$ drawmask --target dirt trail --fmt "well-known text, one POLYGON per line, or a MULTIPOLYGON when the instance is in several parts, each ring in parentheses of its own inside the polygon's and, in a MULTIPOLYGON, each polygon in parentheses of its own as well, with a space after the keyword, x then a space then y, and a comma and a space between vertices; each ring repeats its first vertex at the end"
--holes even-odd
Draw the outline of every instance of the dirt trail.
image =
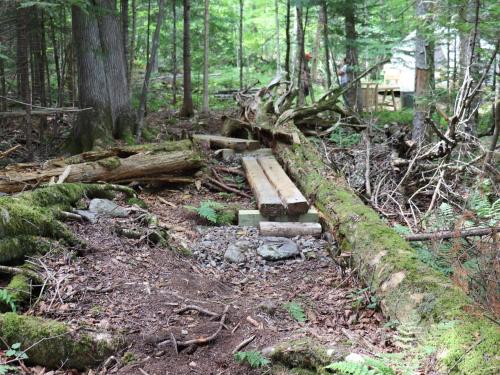
MULTIPOLYGON (((185 209, 185 205, 195 205, 204 200, 225 201, 221 196, 204 190, 197 191, 194 187, 142 195, 150 210, 159 216, 161 224, 169 227, 176 240, 194 250, 193 256, 187 256, 137 240, 132 240, 117 236, 114 227, 133 222, 133 218, 121 219, 100 219, 96 224, 84 223, 71 224, 74 231, 92 246, 84 256, 76 257, 49 254, 42 259, 57 285, 47 292, 32 313, 88 326, 90 330, 98 328, 122 333, 130 346, 117 356, 118 362, 109 361, 108 373, 133 374, 143 373, 156 374, 258 374, 263 372, 235 362, 232 352, 237 345, 252 335, 257 336, 244 350, 258 350, 292 338, 309 337, 342 351, 370 352, 375 346, 378 351, 393 351, 390 332, 384 325, 382 314, 367 307, 370 297, 350 274, 349 269, 343 271, 331 258, 329 252, 334 245, 322 240, 296 239, 303 251, 301 257, 284 261, 268 262, 256 258, 241 266, 224 262, 223 256, 228 244, 238 240, 261 241, 255 229, 234 227, 202 227, 194 214, 185 209), (202 346, 188 347, 177 355, 171 343, 158 344, 174 337, 179 341, 208 336, 217 330, 219 323, 194 311, 178 314, 177 310, 186 305, 195 305, 219 314, 229 305, 225 327, 212 343, 202 346), (283 307, 290 301, 299 302, 305 311, 308 321, 298 324, 283 307)), ((231 202, 250 208, 251 202, 243 198, 231 198, 231 202)))

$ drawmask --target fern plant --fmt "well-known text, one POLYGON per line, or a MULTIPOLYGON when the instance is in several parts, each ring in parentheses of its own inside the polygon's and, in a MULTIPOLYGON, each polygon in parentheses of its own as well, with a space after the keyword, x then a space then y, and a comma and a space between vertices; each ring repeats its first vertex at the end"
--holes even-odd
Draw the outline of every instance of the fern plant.
POLYGON ((344 375, 395 375, 395 372, 389 367, 380 361, 370 358, 363 358, 362 362, 345 361, 333 363, 325 367, 328 370, 333 370, 335 374, 344 375))
POLYGON ((236 218, 234 210, 221 203, 214 201, 209 200, 201 202, 199 207, 191 206, 184 206, 189 210, 197 213, 198 216, 202 218, 215 225, 228 225, 234 222, 235 218, 236 218))
POLYGON ((267 365, 271 362, 259 352, 257 351, 241 351, 243 352, 238 352, 234 354, 235 360, 240 363, 246 362, 247 363, 253 368, 259 368, 267 365))
POLYGON ((16 312, 17 308, 16 307, 16 302, 13 296, 5 289, 0 289, 0 303, 6 305, 10 307, 13 312, 16 312))
POLYGON ((305 312, 302 307, 299 303, 295 301, 291 301, 291 302, 284 304, 283 306, 292 317, 292 318, 301 323, 305 322, 307 320, 305 312))

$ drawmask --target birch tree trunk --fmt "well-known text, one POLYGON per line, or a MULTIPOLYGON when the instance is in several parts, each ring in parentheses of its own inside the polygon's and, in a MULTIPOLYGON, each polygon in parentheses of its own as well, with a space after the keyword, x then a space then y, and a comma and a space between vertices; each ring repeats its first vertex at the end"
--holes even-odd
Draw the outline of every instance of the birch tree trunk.
POLYGON ((204 19, 204 54, 203 77, 203 103, 202 112, 206 114, 209 112, 209 89, 208 85, 209 77, 209 0, 205 0, 204 19))
POLYGON ((158 49, 161 26, 163 22, 164 18, 165 0, 158 0, 158 10, 156 26, 152 42, 151 57, 148 64, 147 64, 145 76, 143 83, 138 112, 137 115, 137 122, 136 141, 139 143, 141 139, 142 130, 144 119, 146 105, 150 79, 153 68, 154 62, 156 59, 158 49))

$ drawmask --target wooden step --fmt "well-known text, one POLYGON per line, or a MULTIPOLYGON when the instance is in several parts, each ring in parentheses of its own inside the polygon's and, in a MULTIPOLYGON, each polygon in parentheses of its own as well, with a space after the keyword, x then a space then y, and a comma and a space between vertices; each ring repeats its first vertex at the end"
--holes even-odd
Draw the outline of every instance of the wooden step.
POLYGON ((309 209, 309 204, 303 195, 286 173, 278 162, 274 157, 258 157, 257 159, 267 177, 271 183, 276 189, 284 205, 288 215, 299 215, 307 213, 309 209))
MULTIPOLYGON (((238 210, 238 226, 245 226, 258 227, 261 221, 269 221, 269 218, 264 217, 259 210, 238 210)), ((311 207, 307 213, 297 216, 292 216, 286 215, 280 216, 273 218, 273 221, 282 222, 290 222, 313 223, 319 223, 319 215, 317 211, 314 207, 311 207)))
POLYGON ((232 149, 239 152, 247 150, 255 150, 260 148, 260 141, 236 138, 227 137, 215 135, 197 134, 193 134, 192 137, 193 141, 199 143, 208 143, 211 148, 227 148, 232 149))
POLYGON ((247 180, 255 196, 257 202, 258 208, 262 215, 272 218, 283 215, 285 212, 285 208, 275 188, 271 184, 264 173, 256 158, 250 157, 243 157, 242 160, 243 167, 245 171, 247 180))
POLYGON ((287 237, 304 236, 308 235, 318 237, 322 234, 322 229, 321 224, 317 223, 284 222, 266 222, 264 221, 259 223, 259 228, 261 236, 287 237))

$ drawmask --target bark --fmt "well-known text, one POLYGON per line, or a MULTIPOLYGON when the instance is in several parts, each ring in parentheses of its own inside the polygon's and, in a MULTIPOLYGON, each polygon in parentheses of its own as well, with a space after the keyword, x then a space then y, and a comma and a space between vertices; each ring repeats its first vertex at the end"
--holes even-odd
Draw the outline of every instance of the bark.
POLYGON ((275 0, 275 12, 276 32, 276 63, 277 69, 276 73, 277 75, 281 75, 281 58, 280 43, 280 39, 279 35, 280 31, 279 22, 279 1, 275 0))
POLYGON ((290 79, 290 47, 291 43, 290 38, 290 8, 291 10, 290 0, 287 0, 286 11, 286 43, 285 60, 285 64, 286 80, 289 81, 290 79))
POLYGON ((62 82, 62 76, 60 60, 60 56, 59 45, 56 36, 56 29, 54 20, 51 16, 50 21, 50 37, 53 47, 53 57, 55 66, 57 86, 57 102, 59 107, 63 107, 63 94, 64 94, 62 82))
MULTIPOLYGON (((3 98, 0 98, 0 111, 6 111, 7 109, 7 103, 4 97, 6 97, 6 86, 5 69, 4 62, 3 58, 0 58, 0 94, 3 98)), ((0 45, 2 42, 2 40, 0 40, 0 45)))
POLYGON ((328 26, 328 20, 327 5, 325 0, 321 5, 321 10, 320 14, 323 27, 323 42, 325 54, 325 61, 326 83, 326 88, 328 89, 331 87, 332 83, 330 65, 330 55, 329 46, 328 33, 329 35, 328 26))
POLYGON ((111 112, 113 120, 113 136, 118 139, 123 139, 131 136, 135 123, 135 116, 132 110, 128 89, 126 63, 121 26, 114 5, 114 0, 94 0, 103 10, 102 15, 97 16, 97 21, 99 30, 99 34, 103 55, 104 65, 111 107, 111 112))
POLYGON ((208 85, 209 75, 209 0, 205 0, 204 19, 204 53, 203 76, 203 103, 202 112, 207 113, 209 112, 209 89, 208 85))
POLYGON ((49 167, 45 169, 40 169, 33 171, 24 171, 22 166, 13 166, 7 171, 1 173, 0 192, 11 193, 22 191, 31 186, 36 186, 42 183, 48 182, 52 179, 56 179, 64 173, 68 173, 65 182, 83 182, 88 183, 101 181, 112 182, 137 179, 187 171, 196 169, 202 165, 202 160, 197 152, 189 150, 163 152, 161 149, 153 153, 149 152, 142 152, 130 154, 119 152, 115 155, 99 158, 114 152, 108 151, 102 154, 89 153, 75 156, 69 159, 48 162, 49 167), (74 160, 88 160, 82 163, 66 164, 74 160), (95 157, 100 159, 92 161, 95 157))
POLYGON ((430 31, 428 18, 431 11, 431 5, 427 2, 423 0, 418 0, 416 4, 416 14, 422 21, 420 25, 417 29, 415 47, 415 97, 414 114, 412 136, 412 140, 421 145, 424 141, 428 132, 426 119, 430 114, 430 108, 427 98, 431 91, 431 80, 432 64, 434 51, 432 45, 427 37, 430 31))
MULTIPOLYGON (((128 52, 129 44, 129 13, 129 0, 121 0, 121 26, 122 30, 123 48, 124 52, 125 62, 129 62, 129 50, 128 52)), ((129 76, 127 63, 125 66, 127 78, 127 85, 129 88, 129 80, 128 78, 129 76)))
POLYGON ((172 43, 172 50, 173 78, 172 85, 173 95, 172 104, 176 105, 177 101, 177 25, 176 4, 176 0, 172 0, 172 14, 173 20, 172 43))
POLYGON ((320 6, 318 9, 318 19, 316 31, 312 56, 311 80, 312 83, 317 83, 317 76, 319 57, 320 44, 323 26, 322 21, 323 16, 322 15, 322 11, 323 7, 320 6))
POLYGON ((74 151, 81 151, 90 150, 96 147, 104 147, 113 141, 113 120, 103 59, 101 55, 101 46, 97 19, 77 6, 72 6, 72 22, 74 46, 78 62, 79 102, 81 108, 93 108, 92 110, 84 111, 79 114, 74 127, 72 137, 73 142, 69 147, 74 151))
POLYGON ((239 3, 239 8, 240 12, 239 17, 239 51, 238 55, 239 59, 239 80, 240 90, 244 89, 243 88, 243 18, 244 0, 240 0, 239 3))
POLYGON ((415 241, 438 240, 454 238, 462 238, 474 236, 493 236, 500 231, 500 227, 495 228, 478 228, 470 229, 459 231, 441 231, 430 233, 424 233, 409 235, 404 238, 408 241, 415 241))
POLYGON ((131 82, 135 57, 136 30, 137 18, 137 13, 136 0, 132 0, 131 6, 132 10, 132 27, 130 39, 129 57, 127 75, 127 79, 128 87, 131 88, 131 82))
MULTIPOLYGON (((356 3, 349 0, 345 0, 344 7, 345 26, 346 44, 346 57, 349 61, 349 65, 353 68, 351 73, 349 73, 350 82, 356 78, 356 71, 358 67, 357 37, 356 28, 356 3)), ((347 96, 349 98, 349 102, 354 108, 352 109, 361 109, 362 107, 359 85, 358 83, 348 91, 347 96)))
POLYGON ((42 45, 41 34, 42 32, 40 18, 40 10, 36 7, 31 7, 30 9, 29 47, 32 58, 31 62, 32 92, 32 100, 36 102, 38 101, 42 106, 46 106, 45 87, 44 68, 42 54, 42 45))
POLYGON ((31 108, 31 102, 32 98, 29 79, 30 75, 29 66, 29 32, 26 21, 30 16, 30 8, 18 8, 16 15, 17 47, 17 70, 21 100, 25 103, 26 115, 25 127, 26 141, 26 147, 28 150, 28 159, 33 159, 32 135, 31 108))
POLYGON ((154 62, 156 59, 159 43, 161 25, 163 24, 165 7, 165 0, 158 0, 158 4, 159 10, 157 15, 157 19, 156 26, 152 42, 151 58, 147 66, 141 94, 140 99, 139 107, 137 115, 137 124, 136 141, 139 143, 141 139, 141 135, 144 119, 147 99, 149 87, 149 83, 153 68, 154 62))
POLYGON ((304 47, 304 36, 302 16, 302 6, 296 6, 296 17, 297 27, 296 34, 297 40, 296 61, 295 70, 296 70, 294 75, 297 77, 298 97, 297 105, 300 107, 304 105, 305 101, 305 77, 303 77, 305 65, 304 56, 305 56, 304 47))
POLYGON ((183 66, 184 70, 183 75, 183 104, 180 113, 180 117, 190 117, 194 115, 194 109, 192 95, 191 66, 190 24, 190 0, 183 0, 184 9, 184 28, 183 32, 184 36, 183 41, 183 66))

